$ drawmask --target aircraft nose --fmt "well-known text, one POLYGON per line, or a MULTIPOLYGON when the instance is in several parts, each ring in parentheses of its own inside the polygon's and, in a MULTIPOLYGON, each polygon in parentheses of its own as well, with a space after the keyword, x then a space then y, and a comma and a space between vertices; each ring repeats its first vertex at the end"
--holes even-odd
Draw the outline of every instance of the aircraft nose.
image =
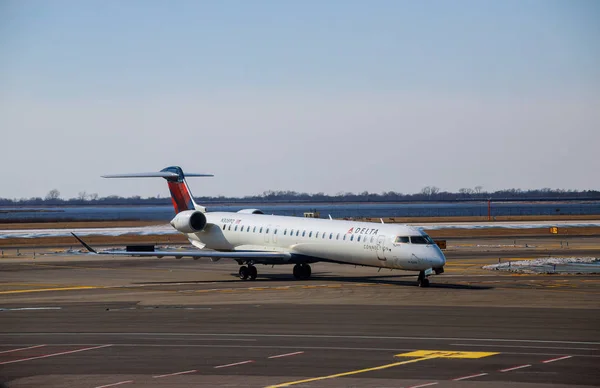
POLYGON ((442 267, 446 264, 446 260, 445 256, 439 247, 436 246, 435 249, 436 252, 433 259, 435 269, 436 268, 442 267))
POLYGON ((444 266, 446 264, 446 260, 445 256, 441 250, 440 250, 438 259, 440 267, 444 266))

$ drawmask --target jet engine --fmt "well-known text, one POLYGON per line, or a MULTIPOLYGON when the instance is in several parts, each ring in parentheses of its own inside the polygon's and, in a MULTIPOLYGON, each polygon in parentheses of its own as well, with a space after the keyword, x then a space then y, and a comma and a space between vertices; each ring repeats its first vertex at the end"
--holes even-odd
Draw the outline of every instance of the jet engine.
POLYGON ((199 211, 193 210, 187 210, 179 213, 172 219, 170 223, 174 228, 180 232, 185 233, 193 233, 201 231, 206 227, 207 221, 205 214, 199 211))

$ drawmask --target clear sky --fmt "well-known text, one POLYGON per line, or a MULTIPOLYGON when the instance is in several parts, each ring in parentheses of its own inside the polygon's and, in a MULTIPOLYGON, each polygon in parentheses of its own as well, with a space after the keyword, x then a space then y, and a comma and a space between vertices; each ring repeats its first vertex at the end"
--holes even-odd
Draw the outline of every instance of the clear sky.
POLYGON ((480 185, 486 189, 523 188, 600 189, 600 2, 593 0, 412 1, 340 0, 86 1, 0 0, 0 198, 43 196, 55 187, 67 198, 84 190, 102 195, 168 195, 164 180, 104 180, 102 174, 154 171, 170 165, 181 165, 186 171, 214 173, 217 177, 190 182, 195 195, 248 195, 270 190, 293 190, 307 192, 384 191, 415 192, 430 184, 447 191, 480 185))

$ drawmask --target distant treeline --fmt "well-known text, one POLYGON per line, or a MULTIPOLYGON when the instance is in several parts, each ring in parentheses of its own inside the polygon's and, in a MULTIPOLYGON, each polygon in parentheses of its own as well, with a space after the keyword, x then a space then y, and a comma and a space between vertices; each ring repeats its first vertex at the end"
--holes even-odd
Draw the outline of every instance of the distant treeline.
MULTIPOLYGON (((600 200, 600 191, 591 190, 583 191, 552 189, 522 190, 518 189, 510 189, 491 192, 485 192, 479 187, 472 189, 462 189, 457 192, 442 191, 435 186, 429 186, 422 189, 420 193, 406 194, 394 192, 372 193, 365 191, 361 193, 340 193, 333 195, 318 193, 313 194, 290 191, 266 191, 259 195, 239 197, 195 197, 196 202, 201 203, 321 203, 368 202, 442 202, 465 201, 515 201, 600 200)), ((172 204, 170 197, 153 197, 143 198, 139 196, 126 197, 114 196, 100 197, 96 194, 79 193, 78 198, 62 199, 58 190, 52 189, 45 198, 37 197, 26 199, 12 199, 0 198, 0 206, 20 206, 79 205, 164 205, 172 204)))

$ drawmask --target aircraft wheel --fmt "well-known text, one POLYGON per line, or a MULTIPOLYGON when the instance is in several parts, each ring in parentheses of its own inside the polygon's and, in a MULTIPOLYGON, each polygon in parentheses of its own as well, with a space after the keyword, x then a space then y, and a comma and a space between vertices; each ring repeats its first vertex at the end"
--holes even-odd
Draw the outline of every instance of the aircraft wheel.
POLYGON ((419 287, 429 287, 429 279, 425 278, 424 279, 420 279, 419 282, 419 287))
POLYGON ((293 274, 294 278, 299 279, 303 278, 302 277, 302 266, 299 264, 295 264, 293 268, 293 274))
POLYGON ((257 277, 257 269, 254 265, 250 265, 248 266, 249 276, 250 280, 255 280, 257 277))
POLYGON ((303 279, 307 279, 311 277, 312 269, 311 271, 311 266, 308 264, 304 264, 303 266, 302 264, 303 269, 302 274, 303 272, 303 279))
POLYGON ((239 269, 239 278, 242 280, 246 280, 249 276, 249 271, 248 267, 244 266, 241 266, 239 269))

